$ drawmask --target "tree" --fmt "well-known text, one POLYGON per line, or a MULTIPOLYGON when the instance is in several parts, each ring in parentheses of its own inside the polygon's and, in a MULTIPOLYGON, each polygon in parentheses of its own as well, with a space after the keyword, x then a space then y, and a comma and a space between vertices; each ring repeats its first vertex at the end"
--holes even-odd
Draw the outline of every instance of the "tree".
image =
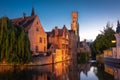
POLYGON ((15 62, 24 63, 30 61, 31 57, 30 47, 29 42, 30 44, 27 33, 25 31, 22 26, 20 26, 12 24, 12 22, 6 17, 4 17, 0 19, 0 61, 9 62, 15 62))
POLYGON ((105 50, 115 46, 115 44, 114 44, 110 41, 115 40, 114 33, 115 35, 115 32, 112 28, 114 27, 110 26, 110 25, 108 22, 107 24, 103 31, 102 30, 100 35, 99 33, 98 35, 94 41, 93 44, 94 48, 93 46, 92 48, 95 54, 96 53, 103 53, 103 50, 105 50))

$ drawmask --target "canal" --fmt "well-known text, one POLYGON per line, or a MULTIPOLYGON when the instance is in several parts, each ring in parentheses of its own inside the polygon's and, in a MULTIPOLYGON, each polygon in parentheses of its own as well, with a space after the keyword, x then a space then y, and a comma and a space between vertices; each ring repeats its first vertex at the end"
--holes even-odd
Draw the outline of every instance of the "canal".
POLYGON ((112 67, 108 65, 104 64, 99 64, 93 61, 92 61, 88 63, 76 64, 71 61, 64 61, 66 62, 62 62, 54 64, 41 66, 28 66, 24 67, 10 66, 0 66, 0 80, 120 80, 120 68, 118 67, 112 67))

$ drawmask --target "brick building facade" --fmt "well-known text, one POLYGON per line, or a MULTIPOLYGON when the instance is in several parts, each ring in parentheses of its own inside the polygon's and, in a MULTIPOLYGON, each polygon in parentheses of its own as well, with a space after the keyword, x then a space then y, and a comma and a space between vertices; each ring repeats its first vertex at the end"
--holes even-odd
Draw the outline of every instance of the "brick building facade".
MULTIPOLYGON (((78 12, 72 12, 72 19, 71 28, 69 31, 65 25, 64 25, 62 29, 60 29, 57 27, 51 31, 49 32, 45 32, 40 22, 38 15, 35 15, 34 8, 32 10, 31 16, 26 16, 24 13, 23 17, 19 18, 12 19, 12 21, 15 25, 19 25, 23 27, 28 34, 28 35, 30 42, 30 48, 33 53, 33 55, 39 55, 40 53, 44 54, 45 53, 46 55, 46 52, 51 54, 48 54, 45 56, 49 57, 47 56, 51 57, 51 55, 53 60, 53 53, 55 53, 54 56, 55 56, 54 59, 55 62, 62 61, 64 60, 73 58, 76 59, 76 57, 75 57, 77 52, 79 48, 79 31, 78 16, 78 12)), ((41 59, 37 60, 40 61, 40 60, 41 59)), ((51 59, 50 57, 49 59, 51 59)), ((41 60, 43 60, 42 58, 41 60)))
POLYGON ((24 13, 23 17, 19 18, 12 19, 12 21, 15 25, 19 25, 23 27, 24 27, 25 31, 29 34, 28 35, 30 42, 30 49, 34 54, 35 55, 39 53, 42 53, 47 52, 47 35, 44 30, 40 22, 38 15, 35 15, 34 10, 33 8, 32 11, 31 16, 26 17, 24 13))
MULTIPOLYGON (((51 32, 47 32, 46 31, 47 35, 48 40, 47 38, 48 44, 48 45, 51 44, 53 44, 56 48, 57 49, 61 50, 62 53, 61 54, 63 60, 73 58, 74 55, 75 57, 79 47, 79 30, 78 17, 78 13, 76 12, 72 12, 72 18, 71 29, 69 30, 67 29, 65 25, 64 25, 62 29, 57 28, 59 27, 55 27, 55 30, 54 28, 51 32)), ((55 52, 56 54, 56 55, 60 53, 55 52)), ((49 51, 49 48, 48 49, 49 51)))
MULTIPOLYGON (((69 39, 69 32, 65 25, 64 25, 62 29, 57 28, 59 27, 55 27, 55 29, 54 29, 50 32, 46 32, 48 36, 48 42, 49 46, 51 44, 53 44, 55 48, 61 50, 62 54, 61 52, 61 55, 64 60, 67 56, 65 55, 68 55, 69 39)), ((56 55, 58 54, 60 53, 56 53, 56 55)))

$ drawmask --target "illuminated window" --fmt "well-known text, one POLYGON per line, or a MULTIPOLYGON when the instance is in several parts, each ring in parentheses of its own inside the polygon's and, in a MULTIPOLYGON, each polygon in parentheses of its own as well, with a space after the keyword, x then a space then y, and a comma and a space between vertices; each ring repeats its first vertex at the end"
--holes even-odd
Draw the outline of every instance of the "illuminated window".
POLYGON ((66 34, 66 39, 68 39, 68 34, 66 34))

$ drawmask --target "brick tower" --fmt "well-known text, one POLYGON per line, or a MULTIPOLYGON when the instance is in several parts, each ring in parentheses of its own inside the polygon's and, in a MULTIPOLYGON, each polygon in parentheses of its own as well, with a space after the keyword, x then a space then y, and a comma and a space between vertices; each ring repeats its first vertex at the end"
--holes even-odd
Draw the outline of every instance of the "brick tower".
POLYGON ((78 12, 72 12, 72 17, 71 30, 72 30, 76 33, 75 34, 79 36, 79 29, 78 16, 78 12))

